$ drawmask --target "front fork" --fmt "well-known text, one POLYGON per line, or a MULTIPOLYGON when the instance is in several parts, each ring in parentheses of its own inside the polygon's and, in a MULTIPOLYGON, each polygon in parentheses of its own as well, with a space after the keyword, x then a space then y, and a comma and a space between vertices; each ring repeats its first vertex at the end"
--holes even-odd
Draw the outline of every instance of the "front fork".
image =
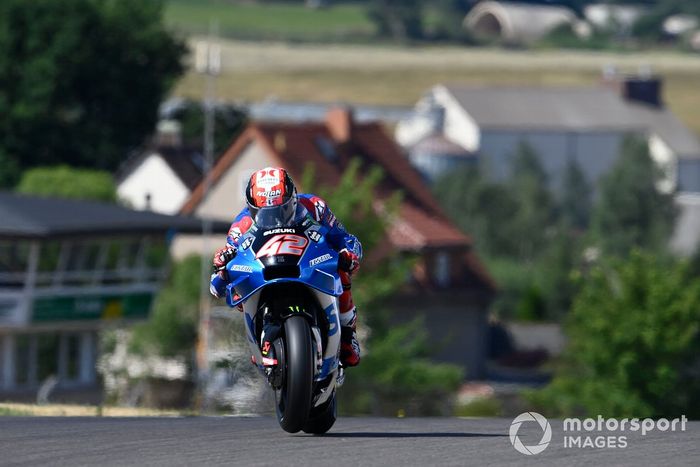
MULTIPOLYGON (((266 374, 269 381, 273 376, 274 368, 278 363, 276 359, 276 355, 274 342, 281 336, 282 325, 278 322, 274 321, 268 308, 263 315, 263 324, 260 342, 260 347, 266 374)), ((323 358, 322 339, 319 327, 313 324, 310 326, 315 349, 315 374, 318 374, 323 365, 323 358)))

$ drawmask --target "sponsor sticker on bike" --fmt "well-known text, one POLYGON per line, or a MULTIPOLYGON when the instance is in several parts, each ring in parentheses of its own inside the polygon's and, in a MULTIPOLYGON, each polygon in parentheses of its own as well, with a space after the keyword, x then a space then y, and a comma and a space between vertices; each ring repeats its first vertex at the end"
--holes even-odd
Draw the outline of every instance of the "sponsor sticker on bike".
POLYGON ((329 254, 324 254, 324 255, 314 258, 309 261, 309 266, 312 267, 332 259, 332 256, 329 254))
POLYGON ((310 230, 308 233, 308 237, 313 241, 315 242, 319 242, 321 239, 321 235, 318 231, 314 230, 310 230))

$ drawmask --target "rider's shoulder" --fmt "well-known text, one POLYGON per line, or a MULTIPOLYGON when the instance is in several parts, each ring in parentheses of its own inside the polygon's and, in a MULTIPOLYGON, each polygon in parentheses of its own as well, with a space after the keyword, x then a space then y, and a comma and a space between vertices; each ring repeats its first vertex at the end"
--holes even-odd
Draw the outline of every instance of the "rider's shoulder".
POLYGON ((306 208, 308 212, 312 214, 314 218, 318 221, 324 219, 327 212, 327 205, 325 201, 320 197, 314 194, 308 193, 304 193, 298 195, 299 202, 306 208))
POLYGON ((324 202, 324 200, 319 196, 312 193, 299 193, 298 196, 299 199, 302 200, 315 202, 318 201, 324 202))

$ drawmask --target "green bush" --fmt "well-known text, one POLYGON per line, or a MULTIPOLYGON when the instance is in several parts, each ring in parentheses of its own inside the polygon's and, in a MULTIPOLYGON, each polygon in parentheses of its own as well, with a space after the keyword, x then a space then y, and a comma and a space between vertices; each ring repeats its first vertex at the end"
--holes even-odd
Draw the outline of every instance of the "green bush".
POLYGON ((111 174, 105 171, 73 168, 65 165, 60 166, 32 168, 24 172, 16 189, 20 193, 38 195, 42 196, 111 202, 117 201, 116 185, 111 174))
POLYGON ((151 353, 166 357, 183 356, 189 361, 193 354, 197 338, 198 306, 200 296, 201 258, 195 255, 191 255, 181 261, 173 265, 168 281, 156 297, 152 313, 148 321, 134 327, 130 345, 130 351, 143 355, 151 353))
POLYGON ((700 417, 700 331, 700 282, 694 269, 685 261, 662 261, 649 254, 634 251, 627 260, 612 260, 594 268, 583 280, 582 288, 576 297, 566 328, 569 342, 562 365, 557 371, 554 381, 544 390, 530 394, 530 400, 542 410, 551 414, 566 415, 577 413, 610 417, 663 417, 684 414, 690 417, 700 417))

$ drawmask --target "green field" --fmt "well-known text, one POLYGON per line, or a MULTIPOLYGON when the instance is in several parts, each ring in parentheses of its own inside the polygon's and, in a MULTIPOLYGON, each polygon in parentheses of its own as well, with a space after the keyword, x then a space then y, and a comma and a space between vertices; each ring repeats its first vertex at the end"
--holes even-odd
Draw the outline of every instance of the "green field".
POLYGON ((222 0, 169 0, 166 5, 165 14, 166 23, 171 27, 184 33, 207 33, 211 19, 218 23, 219 33, 224 37, 255 40, 330 41, 339 41, 351 37, 355 41, 363 39, 367 40, 375 35, 375 27, 366 16, 364 6, 351 3, 344 3, 321 9, 309 9, 300 4, 239 2, 222 0))
MULTIPOLYGON (((271 96, 284 100, 327 102, 342 101, 351 103, 413 105, 427 89, 438 83, 477 85, 524 85, 561 86, 598 85, 602 67, 614 64, 623 72, 631 72, 643 65, 649 65, 665 78, 664 95, 669 106, 681 120, 700 134, 700 56, 666 52, 622 54, 576 51, 513 51, 494 49, 451 47, 427 47, 312 45, 224 41, 222 45, 223 55, 223 73, 218 82, 219 97, 229 100, 261 100, 271 96)), ((175 94, 201 98, 203 85, 200 77, 190 72, 178 84, 175 94)))

